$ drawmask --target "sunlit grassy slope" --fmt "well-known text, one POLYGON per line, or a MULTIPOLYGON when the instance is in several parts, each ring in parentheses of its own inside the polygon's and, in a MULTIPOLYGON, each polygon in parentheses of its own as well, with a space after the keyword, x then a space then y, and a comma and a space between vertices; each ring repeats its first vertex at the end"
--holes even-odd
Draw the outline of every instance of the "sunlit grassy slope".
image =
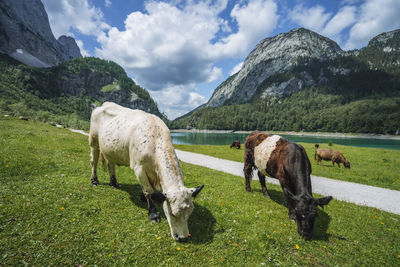
MULTIPOLYGON (((369 185, 388 188, 391 189, 400 190, 400 151, 386 149, 366 148, 346 146, 333 144, 331 147, 326 144, 320 144, 320 148, 327 148, 341 151, 346 158, 351 164, 351 169, 345 169, 342 164, 339 169, 335 163, 335 167, 332 167, 332 163, 327 161, 323 161, 323 166, 317 165, 314 159, 314 153, 315 149, 314 144, 306 143, 300 143, 306 150, 312 166, 312 174, 314 175, 326 177, 369 185)), ((229 148, 229 146, 190 145, 174 145, 176 149, 198 153, 240 162, 243 162, 244 154, 244 145, 242 144, 241 149, 229 148)))
POLYGON ((305 241, 297 233, 295 224, 289 220, 282 192, 278 186, 269 185, 272 200, 262 196, 258 183, 253 182, 254 193, 250 194, 244 190, 244 182, 242 178, 187 164, 181 164, 185 182, 188 187, 204 184, 205 188, 195 200, 195 209, 189 221, 192 240, 186 243, 177 243, 172 240, 165 216, 159 224, 150 223, 147 218, 147 211, 139 196, 140 188, 132 172, 127 168, 117 167, 117 176, 121 189, 109 187, 107 174, 99 169, 100 186, 91 187, 90 180, 89 148, 86 136, 39 123, 0 118, 0 253, 1 265, 10 266, 26 265, 41 266, 71 266, 81 264, 85 266, 243 266, 279 265, 283 266, 306 265, 329 266, 394 266, 400 264, 400 216, 368 208, 333 200, 324 210, 320 209, 316 223, 315 236, 312 241, 305 241))

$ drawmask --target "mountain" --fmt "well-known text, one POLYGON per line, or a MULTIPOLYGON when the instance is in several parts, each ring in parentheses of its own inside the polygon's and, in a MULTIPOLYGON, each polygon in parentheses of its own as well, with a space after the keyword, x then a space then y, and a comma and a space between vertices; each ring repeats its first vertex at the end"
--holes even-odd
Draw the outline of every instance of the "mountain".
POLYGON ((166 120, 165 116, 160 113, 156 104, 147 91, 136 84, 133 80, 129 78, 121 66, 113 62, 91 57, 77 58, 64 62, 58 66, 46 68, 38 68, 25 65, 4 54, 0 54, 0 112, 17 116, 21 115, 43 121, 51 121, 68 126, 87 130, 92 108, 100 105, 105 101, 112 101, 133 109, 140 109, 154 114, 166 120))
MULTIPOLYGON (((227 102, 234 103, 243 103, 248 101, 267 78, 290 71, 300 63, 302 59, 332 59, 344 54, 342 50, 334 41, 308 30, 301 28, 289 32, 277 35, 271 38, 267 38, 260 42, 245 60, 240 71, 217 88, 207 104, 207 106, 214 107, 223 105, 227 102)), ((313 83, 310 77, 305 74, 303 79, 290 79, 278 86, 274 84, 264 89, 265 94, 277 95, 287 95, 302 88, 303 84, 308 85, 313 83)))
POLYGON ((45 67, 54 66, 72 58, 81 57, 80 50, 75 41, 72 37, 61 36, 57 41, 51 30, 47 14, 41 1, 39 0, 0 0, 0 52, 7 54, 21 62, 31 66, 40 67, 45 67))
POLYGON ((230 77, 218 86, 205 106, 175 120, 170 124, 174 128, 226 129, 235 130, 277 130, 388 133, 397 133, 400 127, 400 30, 380 34, 372 39, 367 46, 360 50, 344 51, 333 41, 307 29, 300 28, 262 40, 247 57, 240 71, 230 77))

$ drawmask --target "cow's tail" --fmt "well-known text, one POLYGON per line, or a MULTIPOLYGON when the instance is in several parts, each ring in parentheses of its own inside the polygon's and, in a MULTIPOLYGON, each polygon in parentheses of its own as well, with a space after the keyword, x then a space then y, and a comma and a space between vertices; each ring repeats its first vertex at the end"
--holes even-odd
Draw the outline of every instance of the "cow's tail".
POLYGON ((106 171, 108 167, 108 163, 106 159, 104 157, 102 153, 100 151, 100 159, 102 164, 102 168, 106 171))

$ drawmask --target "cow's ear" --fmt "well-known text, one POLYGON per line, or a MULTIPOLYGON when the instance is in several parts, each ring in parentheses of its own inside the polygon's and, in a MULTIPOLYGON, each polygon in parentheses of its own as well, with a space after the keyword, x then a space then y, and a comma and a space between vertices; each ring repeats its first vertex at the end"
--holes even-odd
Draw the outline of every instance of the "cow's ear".
POLYGON ((202 189, 203 189, 204 185, 200 185, 202 186, 199 186, 195 188, 189 188, 188 190, 189 192, 192 196, 194 198, 199 194, 202 189))
POLYGON ((329 197, 318 198, 320 199, 314 199, 316 200, 316 204, 322 207, 325 205, 326 205, 334 198, 331 196, 327 196, 329 197))
POLYGON ((150 194, 150 199, 155 201, 159 203, 161 203, 166 200, 166 195, 162 193, 158 192, 155 192, 150 194))

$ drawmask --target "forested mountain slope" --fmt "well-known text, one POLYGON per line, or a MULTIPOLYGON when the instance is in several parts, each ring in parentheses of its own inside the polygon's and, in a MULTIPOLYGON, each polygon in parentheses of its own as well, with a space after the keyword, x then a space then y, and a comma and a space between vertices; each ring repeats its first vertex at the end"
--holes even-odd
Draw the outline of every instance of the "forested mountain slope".
POLYGON ((305 29, 296 29, 291 32, 263 40, 249 55, 240 71, 229 78, 218 87, 206 106, 179 118, 172 122, 172 128, 224 129, 241 130, 281 130, 378 133, 394 134, 400 130, 400 30, 381 34, 371 40, 366 48, 345 52, 331 40, 305 29))
POLYGON ((30 67, 19 62, 4 54, 0 54, 0 112, 13 115, 21 115, 44 121, 52 121, 69 126, 87 129, 92 108, 99 105, 105 101, 112 101, 133 109, 140 109, 157 115, 166 120, 159 111, 156 104, 147 91, 135 84, 133 80, 129 78, 121 66, 113 62, 91 57, 73 59, 55 67, 47 68, 40 68, 30 67))

